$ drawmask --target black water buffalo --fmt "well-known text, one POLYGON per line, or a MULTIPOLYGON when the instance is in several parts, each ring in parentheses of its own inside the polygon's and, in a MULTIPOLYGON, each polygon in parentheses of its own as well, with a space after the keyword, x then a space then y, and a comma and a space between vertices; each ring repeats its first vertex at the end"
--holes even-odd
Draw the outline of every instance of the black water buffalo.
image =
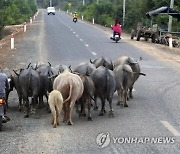
POLYGON ((48 101, 48 92, 50 93, 53 89, 53 84, 51 79, 49 78, 54 75, 58 75, 58 71, 55 67, 54 69, 51 65, 42 65, 38 67, 37 70, 39 72, 40 76, 40 82, 41 82, 39 97, 39 106, 37 107, 42 108, 43 104, 44 104, 43 101, 43 96, 45 96, 48 101))
POLYGON ((96 68, 94 64, 88 63, 80 63, 74 70, 74 72, 77 72, 81 74, 91 74, 95 69, 96 71, 96 68))
MULTIPOLYGON (((129 97, 133 98, 132 91, 135 81, 139 78, 139 75, 145 75, 145 74, 140 72, 140 66, 138 62, 138 61, 135 60, 131 57, 126 56, 122 56, 116 60, 114 64, 114 69, 120 65, 126 64, 130 66, 132 70, 133 73, 134 71, 133 77, 131 83, 132 83, 130 87, 129 88, 129 97)), ((141 61, 141 58, 140 59, 141 61)))
POLYGON ((20 90, 22 94, 22 96, 26 111, 25 116, 25 118, 29 117, 30 110, 29 99, 28 97, 32 97, 32 100, 31 105, 33 109, 34 109, 36 102, 37 104, 38 99, 37 99, 39 94, 40 88, 40 77, 39 73, 35 70, 33 70, 30 66, 29 68, 21 70, 20 73, 19 75, 18 73, 18 82, 20 90))
POLYGON ((110 109, 110 116, 114 116, 112 106, 112 100, 116 87, 116 83, 113 71, 112 71, 108 69, 103 66, 99 66, 95 71, 93 71, 91 76, 95 86, 95 101, 98 96, 101 100, 102 106, 101 110, 99 114, 100 116, 104 115, 105 111, 105 100, 107 99, 109 103, 110 109))
POLYGON ((117 65, 119 66, 115 67, 114 71, 116 82, 116 88, 118 95, 118 104, 119 106, 121 101, 122 102, 124 103, 124 107, 128 107, 127 101, 128 95, 128 89, 132 86, 133 82, 133 79, 134 75, 132 69, 129 65, 125 64, 121 65, 117 65))
POLYGON ((111 59, 107 57, 100 57, 102 58, 98 58, 92 61, 91 59, 90 62, 96 66, 97 69, 99 66, 103 66, 111 70, 113 70, 113 63, 111 59))
POLYGON ((95 88, 94 83, 92 79, 89 75, 83 74, 80 75, 80 76, 84 86, 84 90, 82 95, 80 99, 79 99, 81 106, 81 111, 79 112, 79 116, 86 116, 85 109, 87 105, 88 111, 88 121, 92 120, 91 113, 92 99, 94 100, 93 96, 94 98, 95 88))

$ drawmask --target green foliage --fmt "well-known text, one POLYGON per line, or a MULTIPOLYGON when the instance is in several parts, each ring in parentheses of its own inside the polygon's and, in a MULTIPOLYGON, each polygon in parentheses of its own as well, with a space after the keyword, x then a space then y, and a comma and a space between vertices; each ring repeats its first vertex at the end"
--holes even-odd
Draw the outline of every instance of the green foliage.
POLYGON ((37 8, 36 4, 34 0, 0 0, 0 32, 0 36, 1 38, 1 33, 5 25, 9 25, 20 24, 26 21, 36 12, 37 8))

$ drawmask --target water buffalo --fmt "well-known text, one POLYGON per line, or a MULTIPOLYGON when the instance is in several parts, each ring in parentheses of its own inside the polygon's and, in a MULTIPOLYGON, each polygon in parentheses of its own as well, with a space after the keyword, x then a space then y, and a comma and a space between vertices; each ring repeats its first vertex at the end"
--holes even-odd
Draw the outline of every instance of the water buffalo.
POLYGON ((43 96, 45 96, 48 101, 48 92, 50 93, 53 89, 53 84, 51 79, 49 78, 54 75, 58 75, 58 71, 55 67, 54 69, 51 65, 42 65, 38 67, 37 70, 39 72, 40 76, 40 80, 41 84, 39 96, 39 104, 38 108, 42 108, 42 107, 44 104, 43 100, 43 96))
POLYGON ((80 63, 74 70, 74 72, 77 72, 81 74, 91 74, 92 72, 92 71, 96 70, 96 68, 94 64, 88 63, 80 63))
POLYGON ((134 75, 131 67, 129 66, 131 65, 124 64, 123 65, 119 65, 116 67, 115 67, 114 71, 116 82, 116 89, 118 93, 118 105, 120 105, 120 102, 124 102, 124 107, 128 107, 127 101, 128 93, 128 89, 132 86, 133 80, 134 75))
POLYGON ((82 95, 80 99, 79 99, 81 106, 81 110, 79 114, 80 116, 83 115, 81 116, 86 116, 85 109, 86 105, 88 109, 88 121, 91 121, 92 119, 91 114, 91 110, 90 112, 92 104, 91 100, 93 99, 94 100, 93 96, 94 98, 95 88, 94 83, 92 79, 89 75, 85 74, 81 74, 80 76, 82 80, 84 86, 84 90, 82 95))
POLYGON ((98 58, 93 61, 91 59, 90 62, 96 66, 97 69, 99 66, 103 66, 111 70, 113 70, 113 63, 111 59, 107 57, 100 57, 102 58, 98 58))
POLYGON ((58 118, 63 106, 63 98, 60 92, 56 90, 53 90, 49 95, 48 104, 49 102, 50 109, 53 117, 52 124, 55 129, 58 124, 59 126, 58 118))
POLYGON ((116 87, 116 83, 113 71, 112 71, 108 69, 103 66, 101 66, 96 69, 96 70, 92 72, 92 76, 91 74, 95 87, 95 100, 98 97, 100 97, 102 105, 102 106, 101 110, 99 114, 100 116, 104 115, 105 111, 105 100, 107 99, 109 103, 110 109, 110 116, 114 116, 112 106, 112 100, 116 87))
POLYGON ((29 104, 29 100, 28 97, 32 97, 32 101, 31 103, 33 110, 36 103, 37 103, 37 99, 39 94, 40 82, 40 76, 38 72, 34 70, 30 67, 29 68, 21 70, 20 73, 19 75, 18 73, 18 81, 20 90, 22 94, 22 96, 26 111, 25 118, 29 117, 30 108, 29 104))
MULTIPOLYGON (((139 75, 145 75, 144 73, 140 73, 140 66, 138 62, 136 61, 131 57, 126 56, 122 56, 116 60, 114 64, 114 69, 120 65, 127 64, 129 65, 134 73, 132 80, 131 85, 129 88, 129 97, 133 98, 132 91, 135 81, 139 78, 139 75)), ((140 59, 141 61, 141 58, 140 59)))
POLYGON ((75 103, 81 96, 83 92, 84 88, 83 83, 80 77, 76 74, 74 74, 70 72, 67 70, 65 70, 65 71, 56 77, 53 84, 53 89, 61 92, 64 100, 63 111, 64 109, 64 121, 68 122, 66 123, 70 125, 74 124, 72 122, 71 116, 73 108, 75 103))

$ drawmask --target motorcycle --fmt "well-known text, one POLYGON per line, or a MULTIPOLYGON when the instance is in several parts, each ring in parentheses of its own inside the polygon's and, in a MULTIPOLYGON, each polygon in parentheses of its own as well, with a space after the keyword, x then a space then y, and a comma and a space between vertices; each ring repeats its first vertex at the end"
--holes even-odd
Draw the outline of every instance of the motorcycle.
POLYGON ((4 110, 5 104, 5 99, 4 98, 0 98, 0 132, 2 129, 2 123, 5 123, 9 121, 10 120, 9 117, 5 116, 4 117, 4 112, 5 108, 4 110))
POLYGON ((110 38, 117 43, 121 38, 119 33, 115 33, 115 36, 113 37, 110 38))
POLYGON ((77 18, 73 18, 73 22, 77 23, 75 22, 77 22, 77 18))

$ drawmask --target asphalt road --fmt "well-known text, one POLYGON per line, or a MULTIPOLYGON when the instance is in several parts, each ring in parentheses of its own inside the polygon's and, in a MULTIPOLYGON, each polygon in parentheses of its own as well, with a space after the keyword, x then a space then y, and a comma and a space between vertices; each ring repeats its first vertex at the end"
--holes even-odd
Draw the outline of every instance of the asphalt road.
MULTIPOLYGON (((92 111, 93 122, 89 122, 86 117, 80 117, 74 112, 72 118, 74 125, 70 126, 61 122, 59 127, 52 129, 51 120, 51 114, 46 113, 45 109, 37 109, 35 114, 31 115, 28 119, 23 119, 23 112, 18 112, 18 99, 15 91, 11 92, 9 103, 10 107, 8 111, 11 121, 3 125, 2 131, 0 134, 0 154, 16 154, 26 153, 28 154, 43 153, 47 154, 66 153, 133 153, 137 154, 142 153, 164 153, 180 153, 180 98, 179 92, 180 90, 180 82, 179 80, 180 72, 179 68, 169 62, 160 60, 151 56, 140 49, 133 46, 122 39, 119 43, 114 43, 109 39, 111 32, 103 28, 79 20, 76 24, 72 22, 72 17, 61 11, 57 11, 55 16, 51 15, 47 15, 45 10, 41 10, 33 24, 28 27, 26 34, 17 42, 15 50, 6 63, 9 69, 21 68, 31 62, 35 62, 40 61, 45 62, 50 62, 54 65, 60 64, 71 65, 73 68, 82 62, 89 62, 89 59, 94 59, 103 56, 111 58, 113 61, 124 54, 138 59, 141 57, 144 59, 140 62, 141 70, 147 77, 141 76, 135 84, 134 98, 130 100, 128 108, 123 108, 116 106, 117 94, 115 93, 113 101, 113 106, 115 117, 110 119, 107 114, 102 117, 98 116, 99 111, 92 111)), ((107 102, 106 104, 106 111, 110 110, 107 102)))

